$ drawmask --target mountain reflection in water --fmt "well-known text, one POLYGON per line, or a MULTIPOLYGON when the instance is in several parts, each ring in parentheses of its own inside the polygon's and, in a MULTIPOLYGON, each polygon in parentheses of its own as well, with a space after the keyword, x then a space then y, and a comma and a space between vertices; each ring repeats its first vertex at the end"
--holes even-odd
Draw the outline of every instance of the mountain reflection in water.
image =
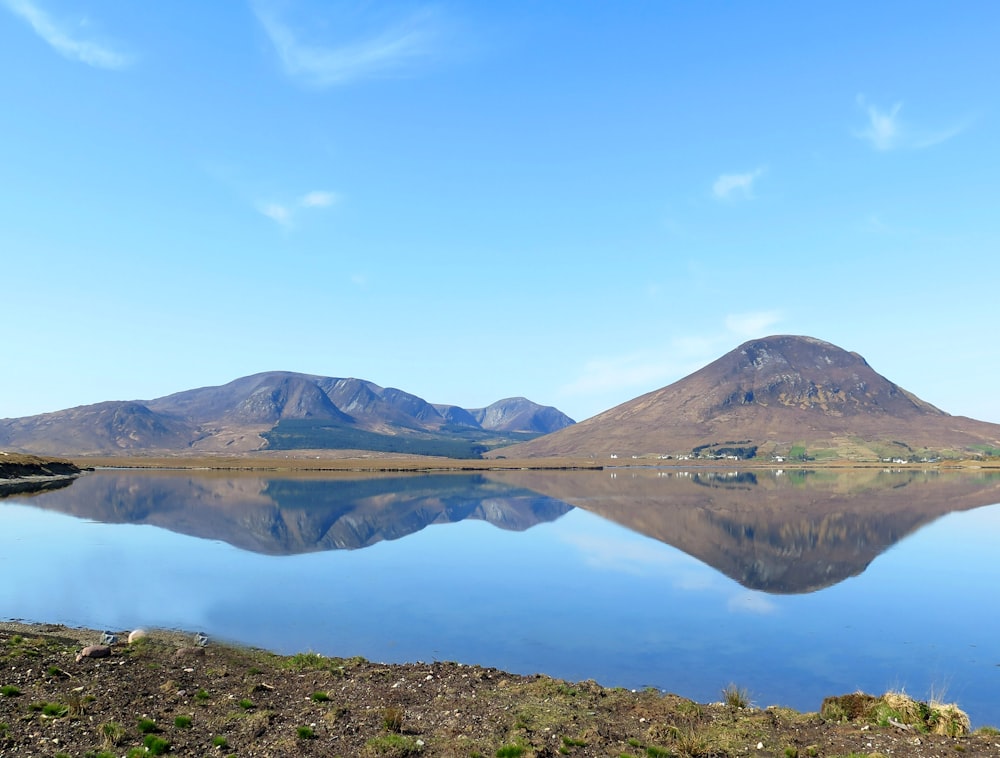
POLYGON ((414 475, 268 476, 214 472, 210 473, 152 472, 130 473, 101 471, 81 478, 58 496, 31 499, 30 505, 108 524, 148 524, 190 536, 226 542, 241 549, 271 555, 287 555, 326 550, 361 548, 414 533, 430 525, 477 519, 507 530, 522 531, 539 523, 553 521, 573 509, 569 505, 519 487, 486 479, 483 475, 421 474, 414 475))
POLYGON ((600 471, 500 471, 481 474, 423 474, 262 476, 258 474, 157 472, 99 472, 79 479, 67 490, 31 499, 31 505, 105 523, 149 524, 190 536, 222 541, 245 550, 272 555, 361 548, 416 533, 429 525, 478 519, 517 532, 561 517, 575 506, 681 550, 749 588, 773 594, 809 593, 862 573, 877 556, 924 525, 948 513, 1000 502, 1000 472, 862 469, 722 472, 709 470, 621 469, 600 471))
POLYGON ((775 594, 809 593, 862 573, 875 558, 904 537, 945 514, 1000 502, 1000 472, 858 469, 846 470, 733 472, 656 469, 623 469, 607 471, 563 472, 530 471, 493 474, 497 479, 554 497, 677 548, 720 571, 747 588, 775 594))

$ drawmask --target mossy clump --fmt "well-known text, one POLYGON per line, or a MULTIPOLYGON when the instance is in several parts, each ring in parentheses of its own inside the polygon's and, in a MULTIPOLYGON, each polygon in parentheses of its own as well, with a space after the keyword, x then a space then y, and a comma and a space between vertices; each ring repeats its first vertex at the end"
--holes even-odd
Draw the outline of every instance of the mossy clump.
POLYGON ((832 721, 858 721, 879 726, 892 726, 910 728, 923 733, 930 733, 952 737, 962 736, 969 733, 971 725, 968 715, 954 704, 918 701, 902 692, 888 692, 879 697, 858 693, 826 698, 823 702, 820 713, 821 718, 832 721))
POLYGON ((40 712, 43 716, 51 718, 61 718, 65 716, 69 713, 69 706, 56 702, 38 702, 30 705, 29 708, 31 711, 40 712))
POLYGON ((871 721, 879 699, 866 693, 857 692, 839 696, 833 696, 825 698, 822 703, 820 711, 820 717, 828 721, 871 721))
POLYGON ((364 756, 388 758, 405 758, 409 756, 420 754, 423 750, 423 742, 414 738, 394 733, 390 733, 370 739, 365 743, 364 756))
POLYGON ((163 755, 170 751, 170 742, 154 734, 147 734, 143 740, 143 744, 146 750, 149 755, 163 755))

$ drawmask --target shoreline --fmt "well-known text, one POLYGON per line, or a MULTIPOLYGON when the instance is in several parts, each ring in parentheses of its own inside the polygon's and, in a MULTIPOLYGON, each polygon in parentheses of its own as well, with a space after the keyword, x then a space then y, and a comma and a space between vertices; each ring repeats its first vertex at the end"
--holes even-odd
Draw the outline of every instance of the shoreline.
POLYGON ((603 687, 592 681, 568 682, 541 675, 524 676, 455 662, 385 664, 358 659, 330 658, 307 652, 286 656, 212 641, 200 648, 186 632, 153 629, 135 645, 126 644, 128 632, 120 629, 107 657, 75 659, 84 646, 100 642, 100 631, 59 625, 0 621, 0 750, 1 754, 131 756, 165 741, 171 755, 285 755, 559 756, 813 756, 817 758, 888 755, 929 756, 960 752, 966 756, 1000 756, 1000 732, 985 727, 959 737, 930 733, 894 717, 877 716, 874 709, 884 700, 855 693, 827 699, 812 713, 751 705, 745 691, 728 687, 721 702, 700 704, 674 694, 603 687))
POLYGON ((338 451, 302 451, 297 456, 284 452, 267 455, 256 453, 236 456, 212 455, 72 456, 71 460, 82 469, 93 468, 260 471, 400 472, 447 471, 465 472, 519 470, 595 470, 641 468, 700 469, 794 470, 891 468, 905 470, 1000 470, 1000 459, 939 461, 932 463, 890 463, 878 461, 853 461, 845 460, 790 462, 759 461, 752 459, 729 461, 706 459, 685 460, 585 458, 468 459, 434 458, 430 457, 351 454, 337 455, 338 451))
POLYGON ((264 451, 235 455, 213 454, 73 455, 62 457, 0 452, 0 495, 31 490, 36 483, 71 480, 87 470, 102 469, 309 472, 390 473, 511 471, 524 470, 555 471, 625 469, 671 469, 812 470, 891 469, 925 471, 946 470, 1000 470, 1000 459, 969 459, 914 463, 838 460, 780 462, 749 459, 732 461, 712 459, 645 459, 589 458, 461 459, 370 453, 364 451, 303 450, 299 451, 264 451), (27 489, 13 489, 27 484, 27 489))

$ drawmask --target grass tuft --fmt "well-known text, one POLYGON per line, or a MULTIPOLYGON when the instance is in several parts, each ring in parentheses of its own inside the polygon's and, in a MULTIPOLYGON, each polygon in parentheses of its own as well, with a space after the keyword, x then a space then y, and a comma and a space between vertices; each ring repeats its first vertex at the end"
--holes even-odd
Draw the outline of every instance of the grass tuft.
POLYGON ((741 709, 746 708, 750 706, 749 692, 746 688, 740 687, 735 684, 731 683, 722 690, 723 702, 729 707, 741 709))
POLYGON ((38 702, 30 705, 29 709, 33 711, 42 713, 44 716, 52 718, 60 718, 69 714, 69 706, 56 702, 38 702))
POLYGON ((389 732, 398 733, 402 732, 403 719, 404 713, 402 709, 390 706, 383 711, 382 720, 383 727, 389 732))
POLYGON ((111 721, 103 724, 100 729, 101 734, 105 747, 110 748, 118 745, 124 741, 127 733, 125 727, 117 722, 111 721))

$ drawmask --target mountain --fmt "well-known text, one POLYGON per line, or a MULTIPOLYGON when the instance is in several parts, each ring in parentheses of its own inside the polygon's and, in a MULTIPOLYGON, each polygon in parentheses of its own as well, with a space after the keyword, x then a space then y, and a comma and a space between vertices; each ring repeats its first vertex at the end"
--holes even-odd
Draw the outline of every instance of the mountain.
POLYGON ((573 424, 569 417, 552 407, 541 407, 523 397, 503 399, 484 408, 469 411, 476 422, 486 428, 501 431, 525 431, 546 434, 573 424))
POLYGON ((520 398, 502 400, 483 409, 470 410, 446 405, 435 406, 412 394, 359 379, 325 377, 288 372, 266 372, 234 380, 224 385, 189 390, 148 401, 109 401, 35 416, 0 420, 0 447, 34 453, 69 455, 136 453, 237 453, 268 449, 352 449, 388 452, 473 457, 494 446, 524 441, 573 423, 572 419, 555 409, 520 398))
POLYGON ((541 438, 490 454, 517 457, 702 456, 744 458, 765 455, 805 459, 828 456, 855 459, 916 459, 929 456, 966 454, 1000 449, 1000 425, 952 416, 925 402, 875 372, 861 356, 812 337, 781 335, 750 341, 676 383, 641 396, 580 423, 541 438))

